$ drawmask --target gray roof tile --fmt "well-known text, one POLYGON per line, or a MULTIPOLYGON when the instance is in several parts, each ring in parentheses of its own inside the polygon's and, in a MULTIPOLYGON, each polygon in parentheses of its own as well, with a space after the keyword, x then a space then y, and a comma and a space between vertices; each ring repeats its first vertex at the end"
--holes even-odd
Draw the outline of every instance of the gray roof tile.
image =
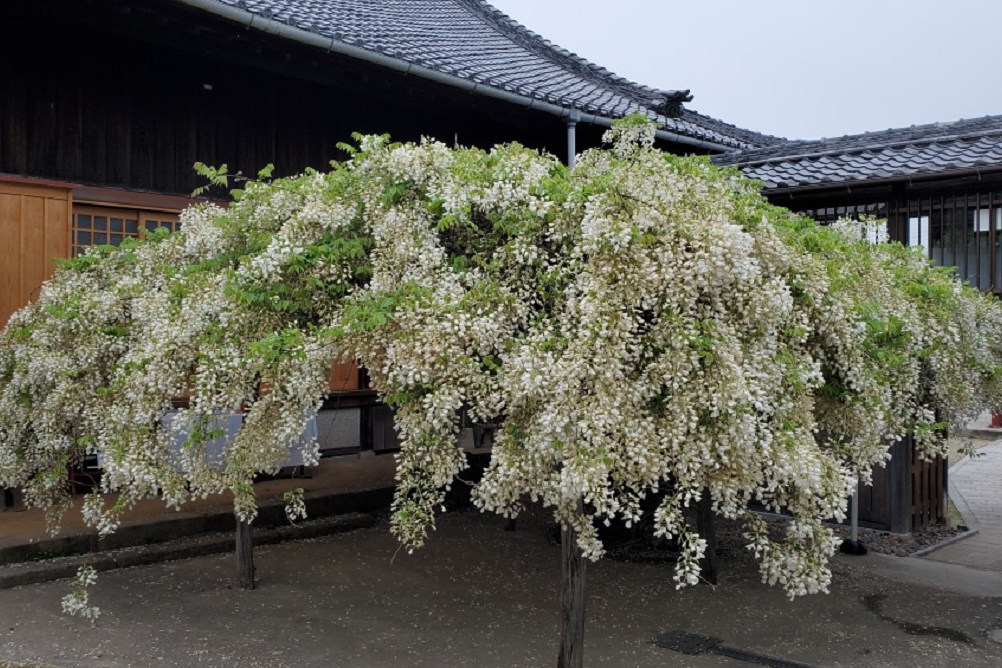
POLYGON ((844 182, 848 183, 877 179, 899 178, 993 165, 1002 166, 1002 115, 844 136, 838 138, 807 141, 789 141, 755 149, 734 151, 713 157, 715 164, 737 166, 749 176, 761 181, 766 189, 804 187, 823 184, 844 182))

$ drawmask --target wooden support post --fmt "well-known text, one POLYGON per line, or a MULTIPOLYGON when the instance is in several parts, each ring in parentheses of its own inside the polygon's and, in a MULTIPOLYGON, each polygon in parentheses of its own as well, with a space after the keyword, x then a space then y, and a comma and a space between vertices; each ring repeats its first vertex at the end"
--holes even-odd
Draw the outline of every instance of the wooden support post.
POLYGON ((696 509, 697 532, 706 542, 706 546, 703 559, 701 561, 701 576, 708 582, 714 585, 718 583, 716 544, 715 537, 714 514, 712 508, 712 501, 709 490, 704 490, 696 509))
POLYGON ((573 527, 562 526, 561 537, 562 561, 561 600, 561 636, 558 663, 558 668, 582 668, 583 662, 585 619, 585 560, 577 544, 577 533, 573 527))
POLYGON ((237 520, 236 535, 236 552, 238 579, 239 586, 246 590, 253 590, 255 586, 255 570, 253 560, 253 546, 251 524, 237 520))
MULTIPOLYGON (((372 404, 367 404, 359 408, 359 426, 360 430, 359 439, 359 457, 362 458, 375 453, 375 428, 373 410, 372 404)), ((385 443, 380 443, 381 447, 385 447, 385 443)))
POLYGON ((891 445, 891 458, 887 465, 889 475, 890 497, 890 515, 889 528, 891 533, 904 534, 912 533, 912 471, 913 443, 911 437, 907 437, 891 445))

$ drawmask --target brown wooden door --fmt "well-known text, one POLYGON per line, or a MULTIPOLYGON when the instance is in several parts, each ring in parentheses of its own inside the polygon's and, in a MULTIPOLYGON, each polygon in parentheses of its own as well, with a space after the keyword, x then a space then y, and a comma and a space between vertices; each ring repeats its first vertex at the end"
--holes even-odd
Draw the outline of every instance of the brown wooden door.
POLYGON ((56 259, 68 258, 70 251, 70 223, 72 207, 72 186, 0 176, 0 327, 4 327, 13 313, 37 297, 42 283, 54 273, 56 259))

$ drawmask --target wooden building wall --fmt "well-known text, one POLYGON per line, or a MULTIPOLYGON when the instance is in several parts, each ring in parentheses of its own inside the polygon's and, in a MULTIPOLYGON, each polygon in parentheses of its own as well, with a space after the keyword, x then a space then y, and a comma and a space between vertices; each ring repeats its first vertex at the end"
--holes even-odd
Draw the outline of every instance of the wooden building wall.
MULTIPOLYGON (((564 157, 567 128, 555 116, 323 51, 239 25, 177 3, 142 0, 34 0, 30 2, 0 2, 0 173, 74 181, 82 184, 187 196, 201 183, 191 168, 197 160, 253 175, 263 166, 275 163, 277 176, 300 173, 307 167, 323 169, 340 154, 335 143, 351 140, 351 133, 390 133, 395 140, 412 141, 427 136, 449 143, 487 147, 511 140, 564 157)), ((604 127, 578 124, 578 150, 598 145, 604 127)), ((664 143, 664 149, 692 153, 692 147, 664 143)))
POLYGON ((266 164, 275 163, 280 173, 296 173, 307 167, 323 167, 334 155, 334 142, 348 138, 350 127, 337 121, 345 108, 355 105, 300 81, 282 80, 272 75, 200 61, 188 54, 150 47, 127 39, 88 39, 89 33, 76 34, 60 25, 53 26, 47 41, 59 47, 41 52, 34 48, 37 35, 17 32, 10 23, 0 28, 0 147, 0 172, 163 193, 187 194, 200 184, 191 167, 197 161, 214 164, 228 163, 231 169, 254 173, 266 164))
MULTIPOLYGON (((451 143, 486 146, 510 140, 563 155, 565 128, 558 118, 282 40, 172 3, 109 2, 93 3, 38 0, 32 3, 0 3, 0 172, 184 196, 202 184, 191 168, 196 160, 252 174, 271 162, 279 175, 299 173, 307 167, 324 168, 339 155, 335 143, 350 140, 351 132, 390 133, 397 140, 416 140, 425 135, 451 143)), ((582 128, 581 144, 597 143, 601 128, 582 128)))
POLYGON ((4 327, 12 313, 36 297, 43 282, 53 274, 56 259, 69 257, 69 235, 72 206, 72 191, 70 187, 19 180, 0 179, 0 327, 4 327))
MULTIPOLYGON (((34 0, 0 2, 0 180, 9 175, 83 184, 74 222, 71 193, 64 188, 26 195, 21 190, 0 195, 0 324, 28 301, 52 270, 53 258, 64 257, 90 243, 110 243, 140 233, 149 215, 164 224, 163 213, 179 210, 150 198, 187 195, 205 182, 192 171, 195 162, 227 166, 230 172, 253 175, 266 164, 275 164, 277 177, 299 173, 309 167, 325 169, 331 160, 343 157, 335 143, 350 140, 352 133, 389 133, 397 140, 416 141, 425 135, 448 143, 485 147, 514 141, 564 157, 566 145, 565 122, 551 115, 308 47, 176 3, 147 0, 34 0), (110 199, 107 189, 121 189, 110 199)), ((356 368, 337 366, 331 380, 332 390, 353 391, 361 386, 356 368)), ((578 150, 598 145, 604 127, 578 124, 578 150)), ((664 144, 665 149, 688 153, 692 147, 664 144)))
MULTIPOLYGON (((105 212, 108 220, 141 218, 150 193, 186 196, 204 182, 192 171, 197 160, 253 175, 266 164, 275 164, 278 176, 299 173, 308 167, 323 169, 339 155, 335 144, 350 139, 351 132, 390 133, 399 140, 417 140, 423 135, 480 146, 512 140, 558 151, 564 140, 563 123, 551 116, 506 105, 305 47, 233 24, 177 4, 131 0, 36 0, 31 3, 0 2, 0 180, 4 180, 0 206, 0 326, 32 297, 53 268, 53 258, 69 256, 77 243, 115 243, 110 233, 100 241, 86 229, 74 230, 70 185, 43 187, 36 180, 84 184, 79 202, 108 206, 107 188, 114 188, 125 209, 105 212)), ((352 385, 354 379, 339 376, 338 385, 352 385)), ((180 210, 155 203, 156 212, 180 210)))

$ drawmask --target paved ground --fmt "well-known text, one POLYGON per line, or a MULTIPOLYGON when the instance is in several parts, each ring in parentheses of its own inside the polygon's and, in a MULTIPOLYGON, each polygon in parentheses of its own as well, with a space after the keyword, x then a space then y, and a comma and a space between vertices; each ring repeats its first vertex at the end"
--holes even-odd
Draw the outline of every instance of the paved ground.
MULTIPOLYGON (((516 532, 504 532, 502 520, 470 511, 447 514, 425 548, 412 555, 399 551, 385 524, 339 536, 265 547, 257 551, 260 587, 252 593, 231 589, 232 556, 217 556, 102 573, 93 598, 104 612, 96 625, 60 614, 65 581, 0 591, 0 660, 33 661, 46 666, 186 666, 515 668, 553 666, 558 619, 559 547, 551 540, 545 515, 525 518, 516 532)), ((787 601, 781 591, 760 584, 754 565, 741 547, 724 545, 720 585, 674 590, 669 566, 605 561, 588 568, 587 665, 594 667, 641 667, 739 668, 754 665, 713 655, 685 656, 649 644, 653 637, 672 629, 715 635, 733 647, 819 668, 992 667, 1002 666, 1002 645, 988 638, 991 629, 1002 625, 1002 599, 979 594, 976 584, 966 595, 888 580, 846 558, 836 561, 837 581, 832 594, 787 601)), ((925 581, 949 582, 948 573, 962 567, 902 559, 894 565, 917 562, 934 571, 925 581)))
POLYGON ((1002 441, 997 441, 980 449, 981 457, 965 458, 950 468, 949 475, 952 499, 967 521, 980 529, 977 534, 931 553, 927 558, 932 560, 964 565, 981 569, 1002 572, 1002 441))

